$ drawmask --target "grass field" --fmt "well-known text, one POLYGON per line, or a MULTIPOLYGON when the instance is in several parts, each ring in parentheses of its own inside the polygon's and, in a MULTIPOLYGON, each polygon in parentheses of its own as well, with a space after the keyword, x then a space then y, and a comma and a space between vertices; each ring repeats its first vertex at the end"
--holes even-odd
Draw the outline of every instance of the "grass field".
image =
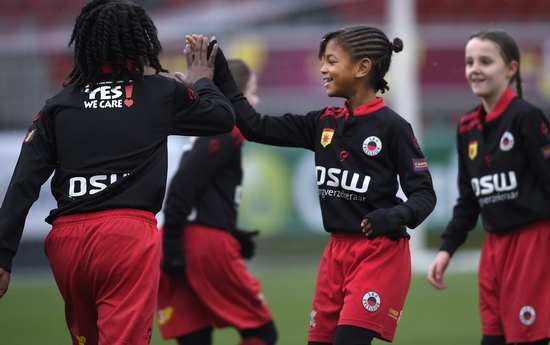
MULTIPOLYGON (((477 308, 477 296, 476 277, 474 273, 454 273, 447 277, 449 288, 443 291, 438 291, 429 286, 423 274, 414 276, 403 315, 398 328, 394 344, 399 345, 458 345, 479 343, 480 333, 479 318, 477 308)), ((21 279, 14 275, 7 295, 0 299, 0 345, 50 345, 71 344, 64 321, 62 300, 49 275, 31 282, 27 278, 21 279)), ((306 345, 310 306, 315 282, 316 268, 314 264, 299 266, 282 266, 274 267, 252 266, 252 271, 262 281, 264 293, 271 307, 280 335, 278 345, 306 345)), ((214 345, 230 345, 238 343, 237 333, 233 329, 216 330, 214 337, 214 345)), ((152 345, 175 344, 175 342, 162 340, 155 327, 152 345)), ((375 339, 374 344, 385 343, 375 339)))

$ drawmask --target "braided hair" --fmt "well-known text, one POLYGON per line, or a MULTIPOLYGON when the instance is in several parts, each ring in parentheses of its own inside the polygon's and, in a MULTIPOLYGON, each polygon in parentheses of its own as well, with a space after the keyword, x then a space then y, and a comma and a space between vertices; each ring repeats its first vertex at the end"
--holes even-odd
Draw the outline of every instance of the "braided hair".
POLYGON ((508 64, 513 61, 517 61, 518 65, 518 68, 516 73, 510 81, 509 83, 516 82, 517 93, 519 98, 523 98, 522 81, 520 66, 520 51, 514 39, 507 33, 501 30, 482 30, 470 36, 470 40, 476 38, 483 40, 490 40, 499 46, 502 58, 506 64, 508 64))
POLYGON ((371 59, 373 67, 373 73, 371 82, 376 92, 381 91, 382 94, 389 89, 388 83, 384 78, 390 67, 392 52, 400 52, 403 48, 403 41, 399 38, 395 38, 390 41, 386 35, 381 30, 377 28, 365 25, 356 25, 332 31, 324 35, 321 41, 318 56, 320 60, 325 52, 328 41, 334 39, 342 49, 350 54, 352 61, 358 61, 365 58, 371 59))
POLYGON ((109 64, 113 71, 116 80, 129 81, 129 70, 137 70, 142 77, 145 65, 152 67, 156 73, 169 72, 160 65, 159 58, 162 48, 157 36, 157 30, 153 22, 142 7, 125 0, 93 0, 85 6, 77 17, 69 43, 69 48, 74 42, 74 52, 73 69, 67 77, 67 81, 64 86, 72 84, 74 88, 90 83, 95 85, 104 65, 109 64))

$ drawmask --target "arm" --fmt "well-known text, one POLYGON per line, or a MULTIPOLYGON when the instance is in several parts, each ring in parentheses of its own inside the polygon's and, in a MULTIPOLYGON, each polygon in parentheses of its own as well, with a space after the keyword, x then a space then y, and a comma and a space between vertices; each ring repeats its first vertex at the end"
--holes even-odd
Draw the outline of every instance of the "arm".
POLYGON ((212 135, 231 131, 235 123, 235 117, 232 105, 224 96, 214 84, 212 80, 214 73, 214 62, 218 50, 217 43, 213 45, 211 56, 207 55, 208 43, 206 37, 200 36, 199 42, 192 47, 188 44, 185 51, 188 67, 188 74, 184 75, 177 71, 174 76, 183 83, 176 83, 176 89, 174 103, 175 114, 173 124, 174 134, 185 135, 212 135))
POLYGON ((464 243, 469 232, 476 226, 481 209, 471 184, 471 178, 466 168, 465 160, 467 156, 467 152, 462 151, 468 146, 460 141, 460 137, 457 133, 458 169, 458 189, 459 195, 453 210, 453 215, 451 220, 444 231, 441 236, 442 242, 440 249, 446 251, 452 256, 458 247, 464 243))
POLYGON ((311 112, 306 115, 300 115, 286 114, 278 116, 261 115, 251 106, 246 98, 240 91, 234 81, 229 82, 220 86, 220 89, 231 102, 235 110, 236 116, 236 125, 247 140, 264 144, 277 146, 296 147, 301 147, 314 150, 314 134, 316 122, 319 116, 318 112, 311 112))
POLYGON ((395 168, 399 177, 402 190, 407 197, 406 201, 390 208, 380 208, 366 215, 361 224, 363 233, 369 238, 374 238, 382 235, 392 239, 400 238, 405 232, 405 227, 414 228, 424 221, 433 210, 436 202, 436 197, 431 178, 426 161, 415 139, 411 126, 407 124, 402 126, 393 135, 392 141, 398 143, 390 152, 390 156, 395 158, 395 168))
POLYGON ((533 111, 522 116, 520 126, 524 144, 523 151, 528 159, 531 169, 537 176, 541 183, 541 188, 549 200, 550 198, 550 125, 548 120, 539 108, 533 108, 533 111))
POLYGON ((431 175, 428 169, 428 165, 426 160, 415 137, 411 126, 408 124, 402 127, 400 131, 395 134, 402 139, 396 154, 398 158, 398 172, 402 189, 407 198, 405 202, 395 207, 404 215, 404 224, 408 227, 412 229, 416 227, 424 221, 433 210, 436 204, 436 195, 433 187, 431 175))
POLYGON ((22 145, 20 154, 0 211, 0 267, 6 271, 10 272, 13 258, 16 254, 21 238, 28 211, 39 196, 41 186, 49 177, 54 170, 57 162, 52 120, 45 114, 44 109, 33 122, 22 145))
MULTIPOLYGON (((299 115, 286 114, 281 116, 262 116, 251 106, 246 98, 236 84, 230 70, 222 50, 218 49, 215 61, 215 67, 214 82, 222 92, 231 102, 235 110, 237 126, 245 138, 250 141, 276 146, 301 147, 310 149, 314 149, 314 131, 317 118, 315 113, 313 112, 305 116, 299 115)), ((193 38, 189 38, 188 43, 193 44, 193 38)))

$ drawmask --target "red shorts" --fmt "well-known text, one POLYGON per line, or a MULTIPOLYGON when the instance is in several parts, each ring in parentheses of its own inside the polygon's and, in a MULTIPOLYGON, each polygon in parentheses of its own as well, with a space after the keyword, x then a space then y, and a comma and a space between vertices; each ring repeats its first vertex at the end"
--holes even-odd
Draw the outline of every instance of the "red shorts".
POLYGON ((548 266, 550 262, 550 220, 546 220, 503 234, 487 234, 482 250, 479 273, 480 309, 482 324, 482 331, 484 335, 504 335, 507 343, 526 343, 550 337, 550 276, 548 272, 548 266))
POLYGON ((95 345, 130 344, 142 345, 149 344, 151 337, 158 284, 161 243, 156 219, 152 213, 129 209, 118 209, 108 211, 59 217, 53 223, 53 227, 45 241, 45 248, 55 279, 65 303, 66 321, 70 331, 73 344, 95 345))
POLYGON ((333 234, 324 252, 319 270, 311 314, 308 341, 315 342, 333 343, 337 326, 342 325, 356 326, 374 331, 380 339, 392 342, 411 281, 411 262, 409 246, 409 240, 404 238, 394 241, 382 236, 372 240, 366 239, 363 234, 333 234))
POLYGON ((210 326, 217 328, 232 327, 241 330, 259 327, 273 319, 261 293, 259 281, 250 274, 240 254, 240 245, 228 232, 194 224, 188 224, 184 232, 184 253, 186 265, 186 275, 181 277, 171 277, 161 273, 157 310, 158 322, 163 338, 168 339, 182 336, 210 326))

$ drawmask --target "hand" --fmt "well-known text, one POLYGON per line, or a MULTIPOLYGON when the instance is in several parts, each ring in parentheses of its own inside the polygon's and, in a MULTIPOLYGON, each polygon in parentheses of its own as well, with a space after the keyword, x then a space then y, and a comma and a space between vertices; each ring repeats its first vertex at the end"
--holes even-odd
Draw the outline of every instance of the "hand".
POLYGON ((169 238, 163 235, 163 257, 161 263, 161 269, 166 275, 173 276, 182 276, 185 272, 185 261, 182 247, 180 238, 169 238))
MULTIPOLYGON (((214 73, 214 63, 218 49, 218 44, 213 44, 211 54, 208 54, 208 38, 201 35, 196 35, 196 40, 190 36, 186 36, 186 41, 187 43, 184 52, 187 61, 188 69, 187 75, 180 72, 175 72, 173 75, 190 89, 196 81, 205 77, 212 80, 214 73)), ((211 41, 216 40, 212 36, 211 41)))
POLYGON ((439 251, 435 259, 429 268, 427 278, 430 283, 437 289, 443 289, 447 288, 447 284, 443 280, 443 276, 447 268, 450 261, 450 254, 446 251, 439 251))
POLYGON ((404 222, 402 213, 398 210, 394 208, 389 208, 387 209, 378 209, 370 213, 364 217, 361 223, 362 233, 369 239, 373 239, 381 236, 385 236, 393 240, 403 237, 404 229, 404 222))
POLYGON ((9 283, 10 281, 10 276, 11 276, 10 272, 0 267, 0 298, 7 292, 9 283))
MULTIPOLYGON (((214 74, 212 79, 217 86, 220 86, 232 81, 234 78, 229 67, 227 60, 223 52, 219 46, 215 37, 213 36, 210 41, 207 51, 207 56, 210 57, 213 50, 214 46, 218 46, 217 53, 215 56, 214 70, 214 74)), ((186 35, 186 43, 192 47, 194 47, 197 43, 199 35, 194 34, 192 35, 186 35)))
POLYGON ((368 218, 364 218, 361 223, 362 231, 364 233, 365 237, 370 238, 374 232, 372 228, 372 224, 368 218))
POLYGON ((236 229, 233 235, 239 243, 241 247, 241 256, 245 259, 251 259, 255 254, 255 250, 256 246, 254 240, 253 242, 253 238, 259 234, 259 230, 247 231, 236 229))

